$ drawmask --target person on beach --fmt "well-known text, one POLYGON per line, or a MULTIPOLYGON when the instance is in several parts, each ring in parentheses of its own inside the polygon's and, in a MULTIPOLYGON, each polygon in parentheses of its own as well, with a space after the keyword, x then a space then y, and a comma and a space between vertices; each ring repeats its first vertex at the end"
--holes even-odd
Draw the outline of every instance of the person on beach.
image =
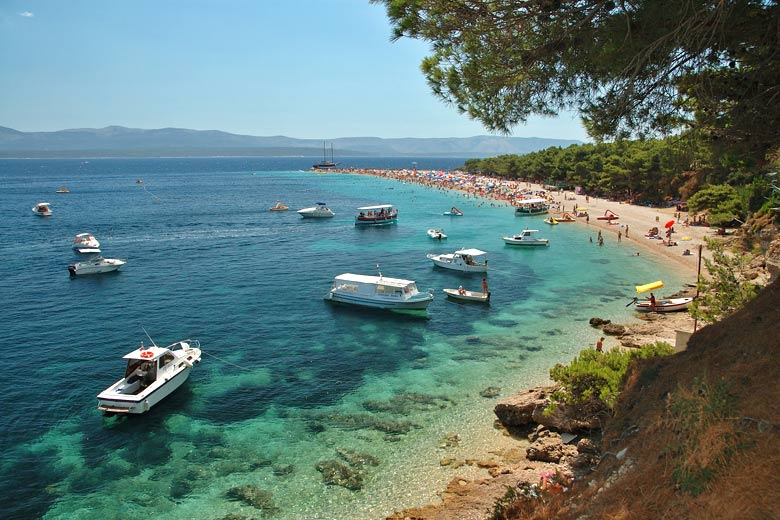
POLYGON ((656 300, 654 295, 651 291, 650 296, 650 309, 653 310, 655 309, 656 305, 656 300))
POLYGON ((603 352, 603 345, 604 337, 601 337, 596 343, 596 351, 599 352, 603 352))
POLYGON ((630 226, 626 225, 625 230, 625 234, 626 238, 629 238, 629 227, 630 226))
POLYGON ((483 294, 487 295, 488 293, 488 284, 485 277, 482 280, 482 290, 483 294))
POLYGON ((622 234, 622 233, 619 229, 618 231, 618 235, 617 233, 618 240, 617 240, 619 244, 621 242, 622 234))

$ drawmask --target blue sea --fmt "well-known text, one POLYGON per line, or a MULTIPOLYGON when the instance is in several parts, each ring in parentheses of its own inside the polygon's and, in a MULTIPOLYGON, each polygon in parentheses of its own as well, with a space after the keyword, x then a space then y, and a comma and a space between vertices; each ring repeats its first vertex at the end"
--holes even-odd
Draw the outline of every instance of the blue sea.
MULTIPOLYGON (((454 476, 485 477, 483 468, 442 466, 444 458, 490 460, 509 440, 493 427, 493 405, 500 396, 547 381, 549 368, 592 346, 600 334, 587 323, 594 315, 620 322, 635 319, 627 307, 635 285, 662 278, 670 289, 684 282, 658 258, 634 255, 630 245, 608 238, 602 248, 589 241, 589 230, 581 224, 544 225, 541 217, 517 217, 503 204, 455 192, 363 175, 310 173, 311 158, 0 160, 0 278, 4 343, 0 384, 0 514, 1 518, 122 519, 218 519, 230 514, 253 518, 380 519, 398 509, 431 503, 454 476), (122 356, 150 338, 162 346, 190 337, 200 341, 205 355, 182 387, 145 415, 108 418, 96 409, 96 395, 123 375, 122 356), (347 272, 375 275, 378 263, 384 276, 416 280, 421 289, 431 288, 436 296, 424 317, 354 309, 323 301, 335 275, 347 272), (491 305, 460 304, 444 298, 443 287, 479 290, 481 280, 433 267, 425 254, 453 251, 465 246, 489 251, 491 305), (70 247, 75 233, 94 232, 105 256, 128 260, 118 273, 70 278, 66 267, 79 259, 70 247), (352 225, 357 206, 391 203, 399 209, 398 226, 363 230, 352 225), (500 236, 534 227, 552 242, 547 249, 506 247, 500 236), (333 219, 302 219, 294 210, 324 201, 337 213, 333 219), (349 468, 350 488, 324 482, 328 468, 349 468), (52 217, 34 216, 30 208, 38 201, 51 202, 52 217), (450 238, 438 243, 425 234, 429 227, 443 228, 450 238), (240 499, 234 488, 252 486, 255 502, 240 499), (441 215, 454 205, 464 211, 462 218, 441 215), (501 389, 499 397, 480 396, 489 386, 501 389), (269 212, 278 199, 292 210, 269 212), (54 193, 62 185, 71 193, 54 193)), ((344 166, 434 169, 457 168, 464 159, 396 158, 349 158, 344 166)))

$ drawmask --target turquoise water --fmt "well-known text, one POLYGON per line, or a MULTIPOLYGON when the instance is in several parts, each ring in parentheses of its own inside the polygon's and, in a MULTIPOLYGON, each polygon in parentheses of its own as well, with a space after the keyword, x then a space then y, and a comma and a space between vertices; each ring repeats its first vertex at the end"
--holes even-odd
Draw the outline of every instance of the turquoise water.
MULTIPOLYGON (((431 502, 455 475, 481 476, 483 469, 441 467, 443 457, 490 459, 490 451, 505 441, 492 426, 494 400, 479 395, 487 386, 501 387, 501 396, 546 380, 549 367, 594 344, 599 332, 587 325, 593 315, 623 322, 633 318, 626 306, 636 284, 663 278, 669 288, 681 282, 652 256, 635 257, 627 245, 608 240, 602 248, 588 241, 587 229, 574 223, 547 227, 540 217, 514 217, 511 208, 450 192, 368 176, 306 173, 310 159, 0 160, 2 244, 0 248, 5 339, 0 427, 4 456, 0 465, 0 515, 4 518, 220 518, 230 513, 277 518, 382 518, 393 510, 431 502), (96 408, 95 395, 121 376, 123 355, 147 340, 142 327, 161 345, 190 337, 200 340, 205 354, 186 384, 144 416, 105 418, 96 408), (424 318, 335 306, 322 301, 335 275, 345 272, 375 274, 377 262, 385 276, 415 279, 421 289, 432 288, 437 296, 424 318), (458 304, 444 298, 441 289, 461 285, 478 291, 481 279, 433 268, 426 253, 450 252, 465 246, 489 251, 491 306, 458 304), (70 248, 74 234, 91 230, 101 242, 104 256, 128 259, 120 273, 70 279, 65 268, 77 258, 70 248), (390 202, 400 209, 398 226, 376 229, 354 228, 355 207, 390 202), (552 240, 549 248, 511 248, 499 239, 528 225, 552 240), (351 488, 325 484, 317 463, 337 461, 353 470, 351 488), (338 214, 331 220, 303 220, 293 210, 324 201, 338 214), (269 493, 257 508, 230 495, 230 489, 249 484, 269 493), (29 209, 37 201, 52 202, 53 217, 36 217, 29 209), (439 243, 425 235, 429 227, 443 227, 450 238, 439 243), (268 212, 278 198, 292 209, 288 212, 268 212), (458 446, 441 447, 448 434, 459 434, 458 446), (466 213, 463 217, 442 216, 454 204, 466 213), (53 193, 65 185, 71 194, 53 193)), ((463 160, 355 158, 354 166, 454 167, 463 160)))

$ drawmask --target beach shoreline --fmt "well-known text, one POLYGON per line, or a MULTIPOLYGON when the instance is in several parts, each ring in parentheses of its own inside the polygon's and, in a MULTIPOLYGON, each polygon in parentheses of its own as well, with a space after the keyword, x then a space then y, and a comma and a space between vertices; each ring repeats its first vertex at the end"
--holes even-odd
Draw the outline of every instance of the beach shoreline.
MULTIPOLYGON (((448 181, 443 179, 439 172, 419 172, 412 170, 347 170, 340 173, 369 175, 425 185, 433 189, 445 189, 462 193, 468 199, 482 199, 491 203, 513 206, 513 199, 507 194, 517 191, 538 195, 544 192, 550 199, 552 217, 574 212, 574 207, 587 208, 589 219, 578 218, 572 223, 596 245, 599 233, 607 241, 616 241, 630 255, 662 256, 668 261, 663 264, 680 278, 689 280, 683 288, 667 287, 666 292, 655 295, 662 298, 685 290, 691 295, 703 265, 699 255, 707 257, 705 238, 716 236, 716 230, 705 226, 688 226, 684 224, 687 213, 678 213, 675 207, 656 208, 616 202, 600 198, 577 195, 570 191, 547 191, 541 185, 522 181, 506 181, 484 176, 451 176, 448 181), (651 228, 656 227, 664 234, 664 225, 671 222, 675 230, 671 238, 671 246, 664 240, 645 237, 651 228), (619 216, 615 221, 599 220, 598 216, 605 215, 608 210, 619 216), (501 183, 502 191, 485 188, 501 183), (682 255, 687 248, 690 255, 682 255)), ((522 461, 499 459, 490 462, 491 466, 484 478, 455 474, 449 486, 437 493, 441 501, 421 506, 402 505, 387 519, 413 518, 432 520, 442 518, 478 518, 504 494, 506 485, 513 485, 520 480, 533 480, 534 476, 557 465, 540 465, 521 456, 522 461)), ((678 331, 693 332, 696 324, 689 313, 645 313, 633 322, 623 324, 623 333, 605 343, 605 349, 636 347, 657 341, 664 341, 675 346, 678 331)), ((499 453, 507 450, 524 452, 527 444, 523 439, 511 437, 510 447, 503 443, 490 453, 499 453)), ((516 226, 523 226, 522 217, 517 217, 516 226)))

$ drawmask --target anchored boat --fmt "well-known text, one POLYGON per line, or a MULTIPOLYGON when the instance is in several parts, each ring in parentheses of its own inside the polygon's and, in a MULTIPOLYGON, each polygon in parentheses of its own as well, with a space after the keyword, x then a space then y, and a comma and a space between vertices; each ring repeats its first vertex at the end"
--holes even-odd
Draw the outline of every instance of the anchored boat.
POLYGON ((398 211, 392 204, 381 204, 383 205, 367 206, 357 208, 359 212, 355 220, 355 226, 379 226, 392 225, 397 223, 398 211))
POLYGON ((502 237, 506 244, 520 246, 549 246, 549 239, 543 238, 538 238, 533 235, 535 233, 539 230, 525 229, 521 233, 508 237, 502 237))
POLYGON ((380 272, 378 276, 345 273, 335 277, 332 288, 325 296, 325 300, 353 305, 383 309, 398 310, 425 310, 434 297, 430 291, 420 292, 417 287, 415 281, 409 280, 383 277, 380 272))
POLYGON ((488 269, 487 252, 476 249, 463 249, 447 254, 428 254, 427 258, 431 260, 435 266, 465 272, 470 272, 485 273, 488 269))
POLYGON ((122 357, 127 360, 124 377, 97 395, 99 409, 107 413, 128 414, 126 413, 139 414, 145 412, 169 395, 186 381, 194 364, 200 362, 201 356, 199 340, 187 339, 165 347, 154 346, 145 348, 142 343, 140 347, 122 357))

